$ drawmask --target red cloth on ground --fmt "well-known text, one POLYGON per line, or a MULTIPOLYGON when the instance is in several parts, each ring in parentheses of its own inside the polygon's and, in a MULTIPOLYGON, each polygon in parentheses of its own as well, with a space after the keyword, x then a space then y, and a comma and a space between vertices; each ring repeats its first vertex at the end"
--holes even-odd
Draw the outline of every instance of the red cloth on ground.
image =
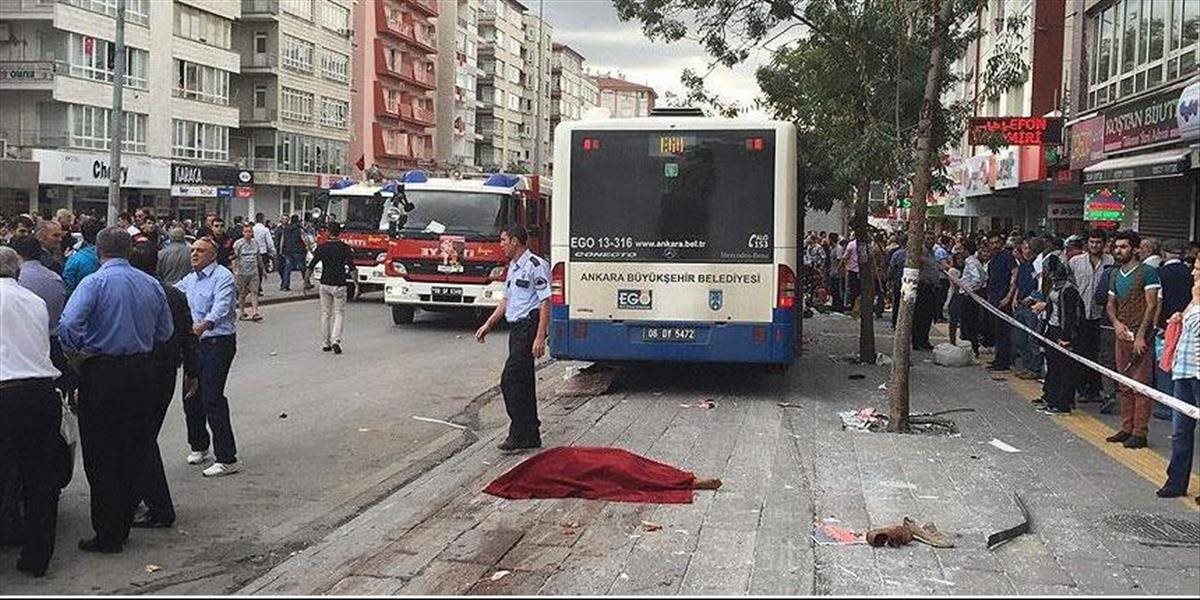
POLYGON ((648 503, 692 503, 695 474, 616 448, 594 447, 555 447, 529 458, 489 484, 483 491, 489 494, 510 499, 584 498, 588 499, 648 503))

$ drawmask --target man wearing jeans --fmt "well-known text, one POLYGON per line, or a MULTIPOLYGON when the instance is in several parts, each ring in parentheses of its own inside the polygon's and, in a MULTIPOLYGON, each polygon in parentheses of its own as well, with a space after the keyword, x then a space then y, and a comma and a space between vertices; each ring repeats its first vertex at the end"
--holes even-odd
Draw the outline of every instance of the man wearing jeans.
MULTIPOLYGON (((1095 302, 1097 288, 1104 274, 1105 267, 1113 263, 1112 257, 1103 251, 1107 240, 1107 232, 1097 228, 1088 235, 1086 252, 1070 258, 1068 264, 1085 305, 1085 315, 1074 350, 1083 357, 1095 361, 1099 358, 1101 338, 1101 326, 1104 315, 1104 305, 1095 302)), ((1080 366, 1077 378, 1079 389, 1080 403, 1097 402, 1101 386, 1101 376, 1092 369, 1080 366)))
MULTIPOLYGON (((1194 406, 1200 404, 1200 262, 1196 262, 1192 270, 1191 302, 1180 312, 1174 313, 1169 319, 1182 321, 1182 331, 1176 346, 1172 370, 1175 387, 1173 396, 1194 406)), ((1186 495, 1193 459, 1196 420, 1176 411, 1173 418, 1172 452, 1167 471, 1167 480, 1157 492, 1158 497, 1176 497, 1186 495)), ((1200 504, 1200 495, 1195 501, 1200 504)))
POLYGON ((347 282, 350 272, 353 268, 353 256, 351 248, 339 239, 341 225, 335 222, 328 226, 329 239, 318 246, 307 266, 310 272, 319 261, 322 267, 319 290, 321 305, 321 323, 323 339, 322 351, 331 351, 335 354, 342 354, 341 343, 345 304, 347 296, 347 282))
POLYGON ((192 450, 187 459, 189 464, 201 464, 207 459, 210 439, 209 428, 216 461, 202 472, 205 477, 225 476, 238 471, 235 441, 230 422, 228 400, 224 394, 225 385, 236 350, 235 319, 235 283, 233 274, 226 268, 216 263, 216 246, 202 237, 193 244, 191 258, 194 271, 175 285, 187 295, 193 325, 193 333, 199 337, 198 349, 199 393, 184 400, 189 444, 192 450))

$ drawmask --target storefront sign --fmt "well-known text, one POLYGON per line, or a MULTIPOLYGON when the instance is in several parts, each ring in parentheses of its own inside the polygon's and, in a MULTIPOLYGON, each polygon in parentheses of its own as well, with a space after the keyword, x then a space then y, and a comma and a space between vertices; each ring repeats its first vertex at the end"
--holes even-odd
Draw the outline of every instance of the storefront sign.
POLYGON ((1077 221, 1083 219, 1085 212, 1083 203, 1075 201, 1070 202, 1055 202, 1048 204, 1047 215, 1050 220, 1072 220, 1077 221))
POLYGON ((0 61, 0 86, 4 86, 27 83, 48 82, 53 80, 56 72, 55 62, 50 61, 0 61))
POLYGON ((1073 124, 1070 129, 1070 169, 1077 171, 1103 160, 1104 152, 1105 118, 1103 114, 1099 114, 1093 117, 1073 124))
MULTIPOLYGON (((109 154, 35 149, 31 153, 33 160, 39 163, 39 184, 103 187, 109 186, 110 169, 109 154)), ((132 188, 167 189, 171 187, 171 170, 169 161, 134 155, 126 155, 122 157, 121 174, 121 187, 132 188)))
POLYGON ((239 186, 235 188, 235 196, 238 198, 249 198, 254 197, 254 188, 246 186, 239 186))
POLYGON ((252 185, 254 180, 254 172, 224 165, 203 165, 180 163, 173 163, 171 171, 171 183, 179 185, 200 185, 221 186, 252 185))
POLYGON ((1200 138, 1200 80, 1184 88, 1179 100, 1176 114, 1180 137, 1184 140, 1192 140, 1200 138))
POLYGON ((974 117, 969 120, 968 131, 968 141, 970 145, 986 145, 993 140, 999 144, 1011 146, 1040 145, 1054 145, 1061 144, 1064 119, 1060 117, 974 117))
POLYGON ((1096 170, 1083 172, 1083 182, 1087 184, 1152 179, 1182 175, 1192 167, 1189 154, 1182 154, 1169 157, 1165 160, 1149 160, 1143 163, 1113 168, 1101 168, 1106 165, 1098 165, 1096 170))
POLYGON ((1105 111, 1104 152, 1110 152, 1126 150, 1173 140, 1178 138, 1180 133, 1177 112, 1180 96, 1180 90, 1169 90, 1128 104, 1105 111))
POLYGON ((1105 187, 1100 189, 1091 191, 1085 193, 1084 212, 1083 220, 1087 221, 1108 222, 1121 222, 1124 217, 1127 205, 1126 193, 1118 188, 1110 187, 1105 187))
POLYGON ((993 186, 995 190, 1014 188, 1018 187, 1020 183, 1019 174, 1019 152, 1017 147, 1009 147, 997 151, 995 162, 995 173, 993 186))
POLYGON ((968 158, 964 160, 964 169, 962 187, 962 194, 966 197, 991 194, 995 175, 993 166, 995 157, 991 155, 981 155, 968 158))

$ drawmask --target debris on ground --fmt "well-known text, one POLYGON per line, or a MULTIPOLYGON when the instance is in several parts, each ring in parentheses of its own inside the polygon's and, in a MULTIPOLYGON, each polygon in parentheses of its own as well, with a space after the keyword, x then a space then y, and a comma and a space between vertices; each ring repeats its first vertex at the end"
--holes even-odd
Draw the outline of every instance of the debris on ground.
POLYGON ((912 542, 913 538, 913 533, 909 528, 903 525, 892 525, 871 530, 866 533, 866 542, 873 547, 881 547, 885 546, 898 547, 906 545, 912 542))
MULTIPOLYGON (((864 409, 841 412, 837 413, 843 422, 843 429, 857 431, 877 432, 886 430, 889 422, 889 416, 869 407, 864 409)), ((957 436, 959 432, 954 421, 937 417, 930 414, 914 414, 909 417, 910 430, 915 433, 941 434, 957 436)))
POLYGON ((994 438, 990 441, 986 443, 998 449, 1008 453, 1018 453, 1022 451, 996 438, 994 438))
POLYGON ((946 343, 940 343, 933 349, 933 362, 938 365, 949 367, 964 367, 974 365, 974 357, 970 348, 964 348, 946 343))
POLYGON ((1032 521, 1027 508, 1020 496, 1014 492, 1013 497, 1022 515, 1022 522, 1012 527, 988 535, 986 547, 991 550, 1015 538, 1030 532, 1032 525, 1032 521))
POLYGON ((911 531, 914 539, 931 546, 939 548, 953 548, 954 544, 943 532, 939 531, 934 522, 928 522, 923 525, 917 525, 915 521, 906 516, 903 520, 903 525, 911 531))
POLYGON ((646 532, 653 532, 658 531, 663 529, 663 525, 650 521, 642 520, 640 524, 641 529, 646 532))
POLYGON ((358 432, 363 433, 371 432, 375 430, 371 428, 358 428, 358 432))
POLYGON ((841 526, 835 525, 828 523, 820 523, 814 527, 814 531, 812 537, 815 543, 819 545, 857 545, 866 543, 862 534, 841 526))
POLYGON ((277 356, 277 352, 271 352, 270 351, 269 356, 277 356))
POLYGON ((490 580, 494 582, 499 580, 507 576, 511 575, 511 571, 507 570, 499 570, 491 575, 490 580))
POLYGON ((692 404, 678 404, 682 408, 693 408, 705 410, 717 408, 717 403, 711 399, 704 399, 692 404))
POLYGON ((782 408, 802 408, 802 404, 787 402, 780 402, 776 404, 782 408))
POLYGON ((460 424, 438 419, 413 415, 412 419, 420 421, 434 423, 443 425, 463 430, 469 430, 468 427, 460 424))
POLYGON ((557 390, 557 395, 561 397, 591 397, 604 395, 611 387, 616 377, 620 372, 620 368, 610 365, 598 363, 594 363, 584 368, 569 368, 564 376, 565 384, 557 390))
POLYGON ((851 380, 858 380, 865 379, 865 375, 856 373, 854 374, 850 374, 847 378, 851 380))
POLYGON ((147 564, 144 569, 146 573, 153 573, 161 570, 162 568, 161 566, 153 564, 147 564))
POLYGON ((288 418, 288 414, 285 412, 281 412, 278 418, 283 419, 284 419, 288 418))
POLYGON ((875 364, 879 366, 889 366, 893 364, 893 360, 889 355, 882 353, 878 353, 877 355, 875 364))

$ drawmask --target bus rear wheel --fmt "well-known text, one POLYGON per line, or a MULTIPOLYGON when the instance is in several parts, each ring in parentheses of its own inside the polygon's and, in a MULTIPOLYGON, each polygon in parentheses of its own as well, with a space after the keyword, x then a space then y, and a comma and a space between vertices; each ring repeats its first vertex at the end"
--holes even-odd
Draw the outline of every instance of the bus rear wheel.
POLYGON ((415 311, 414 307, 404 306, 392 306, 392 316, 394 324, 399 325, 414 323, 415 311))

